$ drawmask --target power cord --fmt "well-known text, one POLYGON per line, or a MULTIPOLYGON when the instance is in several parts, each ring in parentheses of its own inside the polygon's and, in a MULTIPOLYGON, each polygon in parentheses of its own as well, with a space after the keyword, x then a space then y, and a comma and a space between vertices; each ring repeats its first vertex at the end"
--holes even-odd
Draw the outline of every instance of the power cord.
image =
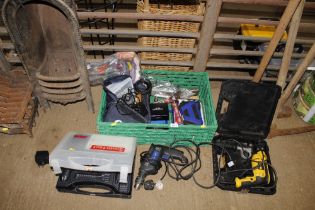
MULTIPOLYGON (((177 181, 182 180, 188 180, 192 178, 195 184, 200 187, 204 189, 210 189, 216 186, 219 182, 222 174, 224 174, 243 171, 242 175, 244 176, 248 171, 252 171, 259 167, 259 164, 257 167, 253 168, 236 169, 232 170, 221 171, 220 162, 223 155, 228 155, 229 161, 233 161, 232 157, 228 151, 223 145, 214 143, 206 142, 195 143, 193 140, 183 139, 181 140, 175 140, 168 146, 171 148, 183 150, 189 155, 188 162, 184 164, 174 160, 171 156, 171 160, 167 162, 164 162, 165 170, 160 180, 162 180, 166 177, 167 173, 169 177, 177 181), (201 169, 202 163, 200 155, 201 152, 200 147, 204 145, 208 145, 217 147, 221 149, 221 152, 218 156, 218 169, 215 180, 213 184, 207 186, 200 183, 194 175, 201 169), (184 143, 188 143, 193 146, 191 147, 184 145, 184 143)), ((250 188, 271 189, 276 186, 278 179, 277 174, 275 168, 271 164, 266 161, 267 165, 272 169, 270 175, 273 176, 274 183, 270 186, 266 186, 252 187, 250 188)), ((242 152, 244 152, 244 144, 234 139, 228 139, 238 144, 242 148, 242 152)), ((144 152, 140 154, 141 157, 145 156, 148 152, 144 152)), ((228 184, 234 184, 233 182, 228 184)), ((246 158, 249 159, 250 157, 246 158)), ((262 161, 256 161, 261 162, 262 161)))
MULTIPOLYGON (((160 180, 163 180, 167 173, 169 177, 178 181, 181 180, 188 180, 192 178, 195 184, 200 187, 206 189, 210 189, 216 186, 219 181, 220 177, 220 169, 216 179, 212 185, 206 186, 200 183, 194 175, 201 169, 202 163, 200 155, 201 152, 200 147, 204 145, 214 145, 213 143, 207 142, 196 143, 192 140, 176 140, 168 147, 171 148, 185 150, 189 155, 189 161, 185 164, 180 163, 172 158, 169 162, 164 162, 165 167, 165 171, 160 180), (183 145, 183 143, 190 143, 193 147, 183 145)), ((223 154, 224 153, 228 155, 231 160, 231 157, 228 151, 223 147, 216 145, 221 148, 222 152, 219 156, 219 162, 223 154)), ((140 154, 142 156, 146 155, 146 151, 140 154)))
MULTIPOLYGON (((260 161, 250 160, 259 163, 256 167, 252 168, 237 169, 231 170, 227 170, 227 167, 225 168, 226 170, 227 171, 221 172, 223 174, 238 172, 244 171, 243 172, 239 177, 243 177, 248 171, 252 171, 258 168, 263 164, 269 165, 267 166, 272 169, 271 170, 271 172, 269 168, 269 173, 273 178, 273 183, 271 186, 267 186, 251 187, 251 189, 272 189, 277 185, 278 179, 277 173, 275 168, 266 160, 258 160, 260 161)), ((226 139, 223 141, 232 141, 239 145, 243 153, 244 153, 245 149, 244 148, 248 145, 244 145, 244 143, 243 143, 231 138, 232 139, 226 139)), ((234 181, 233 183, 229 183, 225 182, 225 184, 234 184, 234 181)), ((262 145, 258 145, 258 148, 262 147, 260 146, 262 145)), ((220 166, 218 166, 219 170, 219 173, 220 171, 220 166)), ((245 159, 249 159, 252 157, 249 157, 245 159)), ((214 145, 217 146, 219 145, 214 145)), ((229 156, 230 158, 230 155, 229 156)), ((231 158, 230 159, 231 161, 231 158)), ((220 161, 219 162, 220 164, 220 161)))

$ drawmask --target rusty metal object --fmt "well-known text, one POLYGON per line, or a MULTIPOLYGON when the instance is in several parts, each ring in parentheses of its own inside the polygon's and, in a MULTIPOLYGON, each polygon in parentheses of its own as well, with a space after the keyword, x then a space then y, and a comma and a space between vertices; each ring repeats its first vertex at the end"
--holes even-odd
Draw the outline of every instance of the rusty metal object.
POLYGON ((78 93, 82 92, 82 88, 83 90, 82 86, 78 86, 77 88, 69 89, 70 90, 66 89, 51 89, 43 87, 41 87, 42 91, 46 93, 54 94, 58 94, 62 95, 62 94, 66 95, 69 94, 78 93))
POLYGON ((73 93, 65 95, 60 95, 56 96, 56 94, 44 93, 43 94, 46 98, 52 101, 59 102, 60 102, 60 99, 62 99, 62 102, 65 103, 70 103, 74 100, 82 100, 86 97, 85 93, 81 92, 79 93, 73 93))
POLYGON ((76 17, 74 0, 6 0, 3 6, 2 13, 5 24, 21 60, 35 89, 35 94, 43 105, 49 104, 46 101, 50 101, 65 104, 70 103, 85 99, 88 105, 90 112, 94 110, 90 86, 87 73, 78 22, 76 17))
POLYGON ((20 134, 24 133, 30 135, 32 138, 32 127, 34 126, 35 122, 35 116, 38 115, 37 108, 38 110, 38 103, 36 99, 34 98, 32 98, 29 102, 24 116, 22 121, 19 123, 14 123, 0 124, 0 133, 13 134, 20 134))
MULTIPOLYGON (((1 75, 8 75, 9 70, 10 72, 11 67, 10 63, 5 59, 5 55, 3 53, 2 49, 0 49, 0 71, 1 75)), ((0 42, 1 44, 1 40, 0 38, 0 42)))
POLYGON ((23 118, 27 108, 27 106, 31 98, 32 90, 31 84, 28 82, 28 78, 22 72, 18 71, 14 71, 14 80, 8 80, 8 78, 0 75, 0 114, 0 123, 19 123, 23 121, 23 118))
POLYGON ((50 82, 55 82, 53 81, 58 80, 60 82, 68 82, 72 81, 77 80, 80 78, 80 74, 76 73, 78 74, 72 75, 68 77, 65 76, 61 78, 49 76, 45 76, 41 74, 38 72, 37 74, 36 72, 36 77, 40 80, 50 82))
POLYGON ((39 83, 41 87, 45 87, 59 89, 73 88, 79 86, 81 86, 82 82, 80 80, 70 83, 61 83, 63 82, 57 83, 51 83, 43 81, 39 81, 39 83))
POLYGON ((0 75, 0 132, 3 133, 13 134, 22 133, 26 133, 32 136, 32 127, 34 122, 35 114, 37 110, 37 105, 36 100, 31 98, 32 92, 32 86, 28 79, 27 75, 24 74, 24 71, 16 70, 12 70, 6 74, 0 75))

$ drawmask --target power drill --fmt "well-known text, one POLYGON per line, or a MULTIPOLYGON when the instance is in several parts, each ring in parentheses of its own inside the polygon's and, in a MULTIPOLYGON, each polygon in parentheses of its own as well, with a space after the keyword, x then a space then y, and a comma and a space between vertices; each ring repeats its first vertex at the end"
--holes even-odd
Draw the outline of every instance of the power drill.
POLYGON ((251 163, 253 171, 253 176, 248 176, 244 178, 240 178, 236 177, 235 180, 236 188, 247 187, 259 186, 270 183, 270 175, 267 161, 267 157, 266 153, 262 150, 258 150, 257 153, 253 154, 252 158, 251 159, 251 163))
POLYGON ((146 176, 150 175, 154 175, 158 173, 158 171, 162 166, 161 161, 169 162, 173 159, 178 160, 185 165, 188 161, 189 160, 185 157, 183 152, 179 150, 172 148, 166 146, 160 145, 151 144, 149 150, 145 155, 141 156, 140 162, 141 166, 140 166, 137 178, 136 178, 134 187, 138 190, 140 189, 140 188, 144 183, 146 176))
POLYGON ((223 143, 218 142, 218 143, 214 144, 221 147, 222 148, 238 151, 239 151, 242 158, 245 159, 249 159, 252 155, 252 146, 247 146, 232 144, 223 143))

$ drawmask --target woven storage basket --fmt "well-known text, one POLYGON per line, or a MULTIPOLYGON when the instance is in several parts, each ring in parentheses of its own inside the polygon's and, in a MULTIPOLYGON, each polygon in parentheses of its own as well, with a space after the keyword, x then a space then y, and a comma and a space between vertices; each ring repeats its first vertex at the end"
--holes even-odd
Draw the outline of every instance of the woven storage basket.
POLYGON ((175 21, 158 21, 144 20, 138 22, 138 28, 143 30, 154 31, 165 31, 184 32, 197 32, 199 31, 200 23, 189 22, 175 21))
MULTIPOLYGON (((173 38, 157 37, 143 37, 138 39, 138 43, 140 46, 157 47, 163 47, 180 48, 178 47, 187 48, 193 48, 195 43, 194 39, 173 38)), ((140 54, 140 58, 143 60, 153 60, 174 61, 187 61, 191 60, 192 56, 192 54, 186 53, 170 53, 150 52, 144 52, 140 54)))
MULTIPOLYGON (((174 15, 203 15, 204 11, 204 3, 193 5, 173 5, 159 4, 161 5, 145 3, 143 0, 139 0, 137 3, 137 13, 146 13, 174 15)), ((179 21, 162 21, 147 20, 138 22, 138 27, 140 30, 159 31, 186 32, 198 32, 200 27, 200 23, 179 21)), ((138 45, 141 46, 159 47, 182 48, 193 48, 197 40, 189 38, 180 38, 172 37, 174 38, 156 37, 142 37, 138 39, 138 45)), ((151 60, 174 61, 190 61, 192 58, 192 54, 182 53, 170 53, 148 52, 142 52, 139 57, 143 60, 151 60)), ((189 71, 189 67, 173 66, 156 67, 150 66, 150 69, 177 70, 189 71)))
POLYGON ((175 71, 181 71, 186 72, 190 70, 190 67, 182 66, 166 66, 150 65, 141 65, 141 68, 144 69, 159 70, 175 71))

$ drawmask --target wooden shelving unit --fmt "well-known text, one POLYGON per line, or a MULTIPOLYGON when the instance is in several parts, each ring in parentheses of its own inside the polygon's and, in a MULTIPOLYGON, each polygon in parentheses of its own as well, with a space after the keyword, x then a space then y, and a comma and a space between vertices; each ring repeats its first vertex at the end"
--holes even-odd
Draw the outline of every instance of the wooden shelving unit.
MULTIPOLYGON (((197 64, 201 60, 205 64, 205 68, 198 68, 198 71, 209 71, 210 78, 219 80, 230 79, 252 79, 248 71, 257 69, 258 65, 252 64, 243 64, 239 63, 238 56, 242 55, 251 56, 262 56, 264 52, 234 50, 232 46, 232 40, 248 40, 268 43, 269 39, 257 37, 247 37, 235 34, 242 23, 246 23, 270 25, 278 25, 279 21, 261 20, 257 19, 262 17, 275 18, 280 18, 288 2, 284 0, 275 1, 271 0, 260 1, 254 0, 207 0, 207 5, 212 6, 204 16, 186 15, 166 15, 142 13, 136 13, 136 0, 130 0, 124 1, 118 7, 118 12, 106 12, 102 11, 86 12, 77 12, 79 20, 115 18, 115 29, 109 29, 104 26, 96 29, 89 28, 82 26, 81 32, 84 43, 84 48, 88 55, 93 51, 98 55, 102 52, 103 54, 108 55, 116 51, 158 52, 192 53, 194 58, 190 61, 156 61, 142 60, 142 64, 151 65, 163 65, 186 66, 196 70, 197 64), (212 19, 206 33, 202 32, 206 28, 202 28, 200 32, 193 33, 167 32, 160 31, 156 32, 141 30, 137 30, 137 20, 174 20, 198 22, 203 23, 204 17, 212 19), (138 46, 136 41, 139 36, 183 37, 188 38, 197 38, 197 46, 193 48, 150 47, 138 46), (101 37, 105 37, 111 34, 115 36, 115 45, 105 45, 91 44, 90 39, 91 34, 101 37), (202 41, 201 36, 206 36, 206 42, 212 42, 211 49, 204 49, 203 53, 196 60, 196 55, 200 49, 198 46, 202 46, 202 41)), ((303 44, 306 51, 315 40, 315 3, 306 1, 300 26, 298 32, 296 43, 303 44)), ((0 27, 0 36, 3 40, 1 45, 7 55, 10 62, 16 65, 19 63, 19 59, 12 53, 7 53, 15 49, 7 35, 4 27, 0 27)), ((101 60, 102 56, 91 56, 87 56, 87 62, 101 60)), ((279 70, 280 66, 268 66, 267 69, 276 71, 279 70)), ((293 58, 303 58, 305 53, 300 54, 293 54, 293 58)), ((284 53, 275 53, 274 57, 282 57, 284 53)), ((263 80, 276 80, 273 78, 265 78, 264 76, 263 80)), ((290 68, 290 70, 295 70, 295 68, 290 68)))

